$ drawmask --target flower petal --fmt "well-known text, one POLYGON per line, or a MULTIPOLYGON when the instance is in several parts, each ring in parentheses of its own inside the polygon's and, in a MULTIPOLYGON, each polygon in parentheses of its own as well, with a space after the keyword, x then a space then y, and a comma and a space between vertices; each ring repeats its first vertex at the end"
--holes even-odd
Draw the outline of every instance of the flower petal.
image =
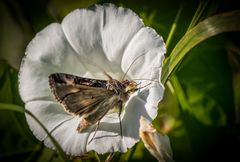
MULTIPOLYGON (((50 132, 57 128, 58 127, 63 123, 73 118, 73 116, 66 113, 58 103, 51 101, 44 101, 38 100, 40 101, 34 101, 28 102, 25 106, 27 110, 28 110, 36 116, 39 120, 48 130, 50 132)), ((45 132, 41 127, 31 116, 27 115, 26 114, 26 118, 31 130, 32 130, 34 134, 38 139, 42 141, 47 137, 45 132)))
MULTIPOLYGON (((65 34, 68 40, 75 51, 85 59, 93 64, 99 65, 106 71, 113 75, 113 78, 117 79, 124 74, 122 73, 116 75, 121 69, 120 65, 122 56, 125 49, 127 45, 135 34, 143 27, 143 24, 139 17, 134 13, 131 10, 120 7, 118 8, 111 4, 104 4, 103 6, 97 5, 92 6, 86 9, 79 9, 74 11, 64 18, 62 25, 65 34)), ((98 71, 101 69, 97 68, 94 70, 98 71)))
POLYGON ((84 9, 79 9, 75 10, 69 14, 65 17, 62 23, 62 27, 66 37, 73 48, 78 54, 86 58, 88 57, 95 58, 95 57, 99 58, 104 57, 101 44, 101 21, 103 13, 102 12, 102 7, 100 6, 94 5, 96 6, 91 6, 90 8, 84 9))
POLYGON ((146 104, 144 105, 148 114, 151 118, 152 120, 157 116, 157 112, 158 104, 162 99, 163 97, 164 89, 163 85, 155 82, 156 83, 152 83, 149 88, 142 91, 138 94, 138 98, 142 99, 141 100, 146 102, 146 104))
POLYGON ((102 7, 104 8, 104 13, 102 21, 102 26, 103 24, 102 31, 102 37, 103 49, 109 61, 116 63, 120 66, 120 62, 125 49, 134 36, 144 25, 142 21, 134 12, 129 9, 124 8, 120 7, 117 7, 111 4, 106 4, 102 7))
POLYGON ((140 118, 140 123, 139 134, 145 146, 153 156, 157 158, 159 162, 173 162, 172 155, 173 157, 172 149, 171 151, 170 141, 167 135, 162 135, 159 133, 157 131, 150 122, 143 117, 140 118))
POLYGON ((158 68, 160 72, 161 70, 162 64, 166 50, 165 45, 161 36, 158 35, 153 29, 148 27, 144 27, 135 34, 131 41, 128 45, 123 55, 122 62, 121 66, 122 66, 123 71, 126 72, 130 66, 130 68, 127 74, 131 79, 156 79, 156 72, 157 71, 152 68, 158 68), (155 73, 150 73, 153 72, 155 73))
POLYGON ((77 55, 72 49, 69 45, 63 33, 60 25, 56 23, 50 25, 36 35, 34 39, 30 43, 27 48, 26 53, 27 54, 23 61, 20 69, 19 80, 19 87, 21 96, 24 102, 41 99, 48 100, 53 100, 52 94, 51 94, 48 81, 48 77, 51 73, 58 72, 63 72, 82 76, 86 75, 86 70, 77 55), (76 69, 76 64, 78 66, 76 69))
MULTIPOLYGON (((80 121, 80 118, 76 116, 76 117, 73 118, 64 123, 59 127, 58 127, 54 130, 52 132, 53 137, 56 139, 66 153, 74 156, 81 155, 86 152, 87 152, 86 147, 90 132, 89 131, 78 133, 76 130, 77 127, 80 121)), ((49 148, 54 148, 53 144, 52 143, 49 138, 46 138, 44 142, 46 146, 51 147, 49 148)))
MULTIPOLYGON (((123 137, 121 137, 120 132, 120 127, 118 115, 117 113, 112 113, 114 114, 109 114, 104 117, 101 121, 98 129, 96 133, 93 131, 90 136, 89 138, 89 142, 93 137, 93 140, 87 146, 87 151, 94 150, 101 154, 108 152, 117 152, 115 151, 125 152, 127 151, 127 147, 123 139, 125 135, 123 131, 123 137), (107 144, 106 142, 107 140, 107 144)), ((126 127, 126 125, 122 128, 126 127)))
MULTIPOLYGON (((102 73, 103 70, 109 73, 113 74, 119 72, 120 68, 116 66, 110 64, 106 57, 106 55, 103 51, 101 33, 102 27, 103 11, 103 7, 98 5, 94 5, 86 9, 79 9, 75 10, 69 14, 65 17, 62 23, 62 27, 66 37, 74 50, 81 56, 82 60, 87 63, 86 65, 90 71, 94 71, 97 73, 102 73)), ((95 76, 96 78, 101 79, 107 79, 102 76, 95 76)))

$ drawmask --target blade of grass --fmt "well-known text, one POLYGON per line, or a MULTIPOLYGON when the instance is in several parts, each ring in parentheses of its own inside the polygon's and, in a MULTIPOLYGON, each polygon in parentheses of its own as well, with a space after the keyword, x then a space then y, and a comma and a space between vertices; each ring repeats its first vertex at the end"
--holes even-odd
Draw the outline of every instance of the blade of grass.
POLYGON ((188 103, 186 96, 182 87, 178 80, 178 78, 174 75, 172 75, 172 76, 169 83, 170 83, 171 87, 173 87, 174 91, 172 92, 176 97, 180 106, 181 110, 182 111, 186 111, 191 112, 191 109, 189 104, 188 103))
POLYGON ((240 90, 239 92, 240 86, 240 51, 240 47, 238 45, 228 41, 226 50, 227 48, 228 59, 232 69, 232 79, 234 96, 235 114, 235 122, 237 128, 237 125, 240 125, 240 90))
POLYGON ((189 121, 187 119, 186 121, 186 116, 187 116, 192 113, 191 108, 191 106, 190 106, 186 95, 181 84, 180 83, 176 75, 173 75, 167 83, 167 87, 168 85, 171 90, 172 95, 176 98, 180 112, 180 118, 183 124, 182 126, 185 132, 185 135, 184 135, 186 139, 185 144, 186 146, 187 144, 190 149, 191 153, 190 154, 192 157, 193 153, 193 147, 189 132, 186 126, 189 121))
POLYGON ((197 25, 186 33, 177 44, 171 53, 169 57, 165 59, 165 63, 163 67, 163 69, 162 82, 165 84, 168 78, 176 68, 176 66, 180 63, 183 58, 190 50, 201 42, 211 37, 224 32, 236 31, 240 31, 240 23, 239 19, 240 15, 240 11, 231 11, 233 12, 224 13, 216 15, 215 15, 204 20, 197 25))
POLYGON ((182 4, 179 8, 179 9, 172 25, 168 36, 167 38, 166 45, 167 50, 172 39, 172 37, 176 30, 177 24, 178 22, 183 9, 183 8, 182 4))
POLYGON ((101 162, 101 160, 98 155, 97 152, 94 151, 94 157, 96 158, 97 162, 101 162))
POLYGON ((192 28, 198 23, 201 18, 203 14, 205 9, 206 9, 208 2, 209 1, 203 1, 201 0, 199 3, 198 7, 192 19, 192 21, 191 21, 189 26, 187 30, 188 31, 192 28))
POLYGON ((0 110, 7 110, 19 112, 21 113, 25 113, 32 117, 42 128, 46 133, 57 150, 62 158, 65 162, 69 162, 69 160, 67 156, 64 152, 61 147, 56 140, 52 136, 44 125, 29 111, 24 109, 23 107, 17 105, 5 103, 0 103, 0 110))
POLYGON ((4 103, 0 103, 0 110, 9 110, 18 112, 23 113, 25 112, 24 108, 20 106, 12 104, 4 103))
POLYGON ((65 162, 68 162, 69 161, 67 156, 64 152, 61 147, 58 143, 52 136, 44 125, 29 111, 27 110, 24 111, 33 118, 44 130, 47 134, 50 139, 56 148, 62 158, 65 162))
POLYGON ((111 154, 110 152, 105 161, 106 162, 111 162, 114 156, 115 152, 111 152, 111 154))

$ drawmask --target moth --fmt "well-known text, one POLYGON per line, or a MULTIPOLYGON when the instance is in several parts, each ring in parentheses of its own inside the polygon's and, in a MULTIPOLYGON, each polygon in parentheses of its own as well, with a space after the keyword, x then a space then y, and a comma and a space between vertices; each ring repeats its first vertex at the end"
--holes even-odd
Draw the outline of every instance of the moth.
POLYGON ((49 76, 49 82, 50 88, 57 101, 61 103, 66 111, 74 115, 76 115, 82 118, 76 129, 79 133, 83 131, 90 126, 97 124, 96 130, 99 125, 100 120, 108 113, 111 111, 118 111, 118 115, 120 123, 120 127, 121 135, 122 137, 122 128, 120 116, 123 109, 124 105, 129 98, 131 94, 135 92, 139 89, 138 84, 134 81, 125 80, 121 81, 114 79, 106 73, 105 74, 108 78, 108 80, 101 80, 81 77, 73 75, 62 73, 54 73, 49 76))

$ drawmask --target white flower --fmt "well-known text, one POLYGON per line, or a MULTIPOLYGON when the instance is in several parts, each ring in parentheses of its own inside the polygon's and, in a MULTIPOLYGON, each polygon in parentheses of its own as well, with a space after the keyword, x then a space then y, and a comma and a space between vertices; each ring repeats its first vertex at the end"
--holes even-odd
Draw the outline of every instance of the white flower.
MULTIPOLYGON (((142 79, 159 80, 161 69, 163 58, 164 60, 165 46, 163 40, 153 29, 146 27, 138 16, 131 10, 109 4, 103 5, 95 5, 86 9, 79 9, 75 10, 65 17, 61 24, 57 23, 51 24, 41 31, 35 37, 29 44, 26 51, 26 56, 22 63, 19 78, 19 87, 21 96, 27 110, 31 111, 44 125, 67 153, 73 155, 80 155, 91 150, 95 150, 99 153, 113 152, 117 151, 124 152, 135 144, 139 139, 138 133, 140 116, 144 116, 149 120, 153 120, 157 114, 157 104, 162 99, 164 88, 160 83, 154 82, 149 86, 133 94, 125 105, 125 112, 122 113, 122 128, 123 138, 120 134, 118 114, 116 113, 106 115, 101 121, 99 128, 96 133, 94 140, 88 144, 95 131, 79 133, 76 131, 80 118, 72 115, 64 111, 63 107, 55 100, 50 90, 48 80, 48 76, 53 73, 66 73, 84 77, 103 79, 108 79, 96 65, 97 64, 115 79, 120 79, 126 71, 135 58, 141 55, 133 64, 127 74, 126 78, 130 79, 142 79)), ((50 140, 40 126, 30 117, 26 115, 27 121, 34 134, 39 140, 44 141, 45 145, 54 149, 54 147, 50 140)), ((150 82, 146 80, 141 80, 141 85, 145 85, 150 82)))
POLYGON ((159 162, 174 162, 172 158, 173 155, 170 144, 170 141, 167 135, 162 135, 159 133, 157 131, 153 126, 153 125, 148 122, 144 117, 141 117, 140 120, 140 125, 139 134, 141 138, 143 141, 144 145, 149 151, 153 156, 157 158, 159 162))

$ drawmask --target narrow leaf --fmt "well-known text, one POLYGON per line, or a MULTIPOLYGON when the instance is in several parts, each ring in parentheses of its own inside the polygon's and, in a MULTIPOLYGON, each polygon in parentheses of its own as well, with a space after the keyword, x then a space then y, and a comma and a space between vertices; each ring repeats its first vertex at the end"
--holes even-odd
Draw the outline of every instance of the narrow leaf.
POLYGON ((175 18, 170 30, 166 43, 166 47, 168 50, 169 45, 176 30, 179 19, 183 9, 183 6, 180 6, 180 7, 175 18))
POLYGON ((168 58, 166 58, 165 63, 163 69, 162 82, 165 83, 170 75, 181 61, 183 58, 190 50, 201 42, 211 37, 224 32, 236 31, 240 31, 240 23, 239 19, 240 15, 240 11, 231 11, 233 12, 224 13, 213 16, 206 19, 187 32, 177 44, 173 50, 168 58))
POLYGON ((58 143, 43 124, 29 111, 24 109, 23 107, 17 105, 4 103, 0 103, 0 110, 6 110, 15 111, 17 112, 26 113, 30 116, 41 126, 48 136, 56 148, 62 158, 65 162, 68 162, 69 161, 68 158, 64 152, 61 147, 58 143))
POLYGON ((0 110, 7 110, 19 112, 24 113, 25 112, 23 107, 17 105, 5 103, 0 103, 0 110))

